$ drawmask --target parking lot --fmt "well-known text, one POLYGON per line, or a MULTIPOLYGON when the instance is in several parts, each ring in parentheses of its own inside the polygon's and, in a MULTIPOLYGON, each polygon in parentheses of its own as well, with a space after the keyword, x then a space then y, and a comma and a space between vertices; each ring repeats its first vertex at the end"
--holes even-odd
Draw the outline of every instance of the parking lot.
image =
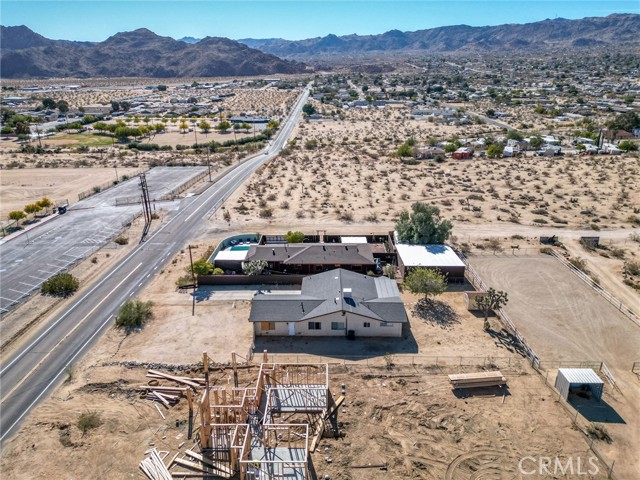
MULTIPOLYGON (((116 198, 123 196, 133 196, 140 191, 138 178, 136 177, 90 197, 75 204, 65 214, 34 229, 2 245, 2 258, 0 266, 2 281, 0 288, 0 314, 6 313, 13 307, 23 301, 34 292, 39 290, 42 283, 55 274, 67 270, 106 244, 124 228, 142 209, 138 204, 115 207, 116 198)), ((160 197, 207 169, 200 167, 164 167, 153 169, 147 173, 147 181, 151 198, 160 197)))

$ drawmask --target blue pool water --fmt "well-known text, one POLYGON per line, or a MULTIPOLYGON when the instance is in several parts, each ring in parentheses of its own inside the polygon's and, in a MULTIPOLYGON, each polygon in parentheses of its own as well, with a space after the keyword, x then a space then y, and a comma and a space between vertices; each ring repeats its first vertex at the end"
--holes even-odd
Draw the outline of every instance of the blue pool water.
POLYGON ((229 249, 232 251, 244 251, 249 250, 250 247, 249 246, 245 246, 239 245, 241 246, 233 246, 229 249))

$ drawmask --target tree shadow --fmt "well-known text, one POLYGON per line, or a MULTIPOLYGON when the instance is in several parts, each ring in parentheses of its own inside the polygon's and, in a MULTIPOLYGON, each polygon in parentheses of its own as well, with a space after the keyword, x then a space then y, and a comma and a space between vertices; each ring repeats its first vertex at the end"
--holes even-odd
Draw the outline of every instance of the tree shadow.
MULTIPOLYGON (((210 300, 213 293, 213 290, 208 288, 205 289, 197 288, 195 292, 195 297, 196 303, 199 303, 208 300, 210 300)), ((191 294, 194 295, 193 290, 191 290, 191 294)))
POLYGON ((518 338, 505 329, 503 327, 500 331, 496 331, 490 328, 487 333, 496 340, 496 344, 497 346, 506 348, 510 352, 518 354, 525 358, 527 355, 523 347, 518 338))
POLYGON ((454 309, 446 303, 438 300, 420 299, 416 304, 412 311, 413 315, 422 320, 428 323, 439 326, 444 329, 453 328, 453 325, 461 323, 454 309))

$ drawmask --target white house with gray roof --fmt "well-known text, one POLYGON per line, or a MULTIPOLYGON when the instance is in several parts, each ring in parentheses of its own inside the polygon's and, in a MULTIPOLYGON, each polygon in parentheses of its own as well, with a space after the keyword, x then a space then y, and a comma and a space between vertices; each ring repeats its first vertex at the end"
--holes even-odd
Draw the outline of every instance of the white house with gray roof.
POLYGON ((403 325, 409 321, 395 281, 385 277, 373 277, 343 269, 336 269, 303 278, 301 293, 284 295, 259 293, 253 297, 249 321, 253 323, 255 336, 345 336, 352 335, 356 337, 402 337, 403 325))

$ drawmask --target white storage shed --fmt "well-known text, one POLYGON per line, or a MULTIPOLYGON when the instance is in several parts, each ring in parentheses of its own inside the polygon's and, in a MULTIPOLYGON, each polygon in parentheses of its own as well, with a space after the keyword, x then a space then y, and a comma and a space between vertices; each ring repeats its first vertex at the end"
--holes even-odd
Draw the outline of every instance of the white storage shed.
POLYGON ((560 393, 563 398, 567 400, 570 390, 576 390, 588 388, 591 392, 594 398, 600 401, 602 397, 604 384, 602 380, 593 369, 563 368, 559 368, 555 384, 555 387, 560 393))

